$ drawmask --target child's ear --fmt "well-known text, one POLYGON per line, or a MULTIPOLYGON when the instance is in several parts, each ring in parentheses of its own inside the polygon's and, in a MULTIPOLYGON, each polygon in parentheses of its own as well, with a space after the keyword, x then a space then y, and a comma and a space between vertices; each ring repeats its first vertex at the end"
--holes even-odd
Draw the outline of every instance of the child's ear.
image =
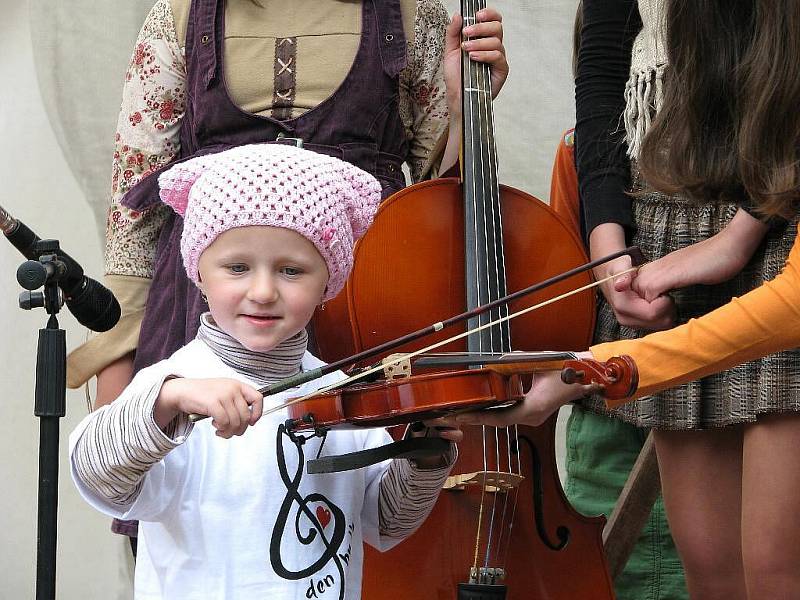
POLYGON ((325 303, 329 290, 329 286, 327 282, 326 283, 321 295, 317 304, 319 306, 325 303))
POLYGON ((201 296, 206 303, 208 303, 208 301, 204 291, 204 289, 199 271, 198 272, 198 278, 196 284, 197 289, 198 289, 201 296))

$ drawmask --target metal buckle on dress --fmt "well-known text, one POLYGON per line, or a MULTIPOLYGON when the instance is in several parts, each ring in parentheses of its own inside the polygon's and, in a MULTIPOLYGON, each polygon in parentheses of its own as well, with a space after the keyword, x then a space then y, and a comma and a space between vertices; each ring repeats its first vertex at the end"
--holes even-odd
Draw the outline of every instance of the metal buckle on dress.
POLYGON ((297 148, 303 148, 303 139, 298 137, 288 137, 282 132, 276 136, 276 141, 280 141, 293 142, 297 148))

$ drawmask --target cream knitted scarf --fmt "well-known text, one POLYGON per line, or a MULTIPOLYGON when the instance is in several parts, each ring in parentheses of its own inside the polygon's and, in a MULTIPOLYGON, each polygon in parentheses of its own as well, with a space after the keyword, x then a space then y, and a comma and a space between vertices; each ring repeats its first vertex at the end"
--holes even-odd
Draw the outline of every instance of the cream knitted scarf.
POLYGON ((626 106, 624 113, 624 120, 628 150, 628 155, 634 159, 638 157, 642 142, 656 113, 660 110, 663 102, 663 78, 667 64, 666 41, 666 0, 637 0, 643 27, 633 43, 630 74, 625 91, 626 106))

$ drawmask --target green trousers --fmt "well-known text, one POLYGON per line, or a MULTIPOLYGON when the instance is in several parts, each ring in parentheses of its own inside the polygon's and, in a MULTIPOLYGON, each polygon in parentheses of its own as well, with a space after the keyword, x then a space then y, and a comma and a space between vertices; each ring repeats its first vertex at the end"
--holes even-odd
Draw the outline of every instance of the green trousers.
MULTIPOLYGON (((602 515, 609 516, 649 432, 619 420, 598 415, 575 406, 567 423, 566 494, 577 511, 590 516, 602 515)), ((659 496, 624 571, 614 581, 617 600, 688 600, 682 566, 668 528, 662 498, 659 496)))

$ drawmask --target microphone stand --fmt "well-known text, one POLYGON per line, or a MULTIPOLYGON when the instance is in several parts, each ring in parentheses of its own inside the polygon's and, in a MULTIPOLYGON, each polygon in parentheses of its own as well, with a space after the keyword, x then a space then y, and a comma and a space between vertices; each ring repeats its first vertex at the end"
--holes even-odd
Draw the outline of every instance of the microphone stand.
MULTIPOLYGON (((35 382, 35 402, 34 413, 40 420, 38 508, 36 600, 54 600, 56 583, 56 554, 59 454, 59 419, 65 416, 66 392, 66 350, 65 331, 60 329, 56 316, 63 303, 63 296, 58 286, 58 277, 31 277, 30 264, 36 261, 28 261, 21 266, 17 273, 18 282, 28 290, 34 290, 44 285, 43 292, 21 292, 19 299, 20 308, 27 310, 44 307, 49 315, 46 328, 39 330, 35 382)), ((37 251, 42 262, 58 259, 59 242, 55 240, 38 240, 37 251)))

